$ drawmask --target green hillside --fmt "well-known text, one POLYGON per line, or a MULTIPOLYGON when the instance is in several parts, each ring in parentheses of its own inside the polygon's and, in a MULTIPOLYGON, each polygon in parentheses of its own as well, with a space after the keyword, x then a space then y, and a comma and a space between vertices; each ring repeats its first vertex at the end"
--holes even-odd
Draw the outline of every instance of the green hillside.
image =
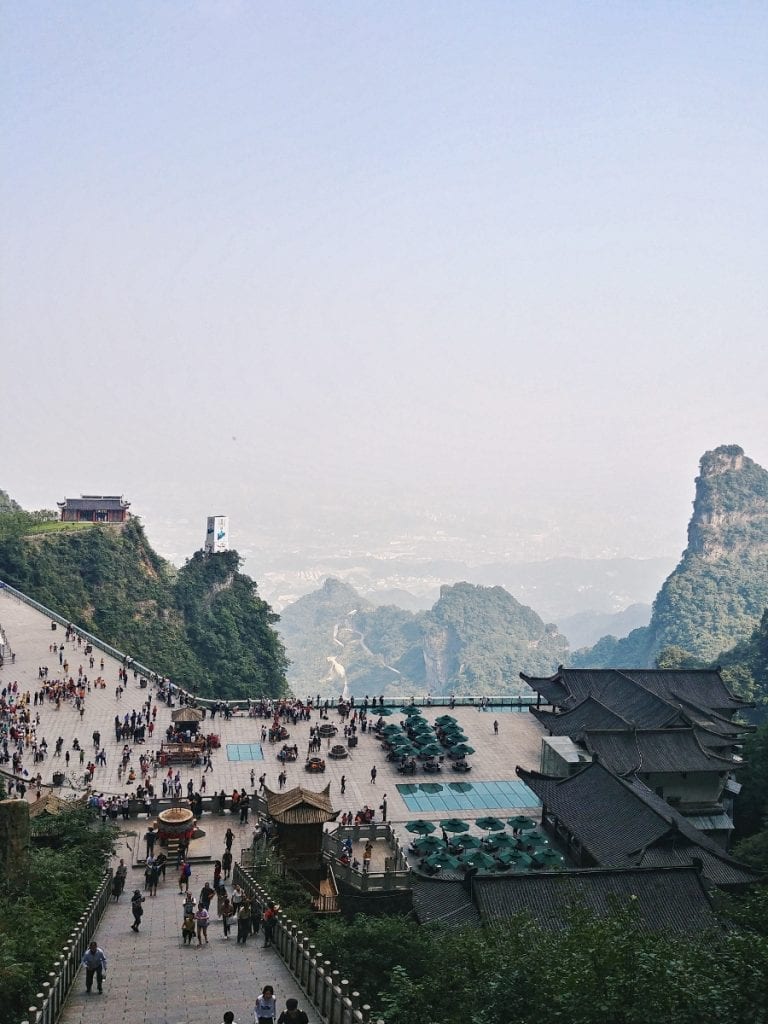
POLYGON ((570 664, 581 667, 651 666, 665 648, 676 647, 707 662, 717 658, 720 652, 750 638, 768 605, 768 473, 737 446, 723 446, 703 455, 688 532, 688 545, 677 568, 668 576, 655 600, 650 625, 633 631, 625 638, 604 637, 590 650, 574 652, 570 664))
POLYGON ((38 533, 19 520, 12 528, 9 519, 31 514, 11 510, 7 515, 0 513, 0 578, 183 686, 202 696, 241 697, 257 694, 278 695, 286 691, 284 650, 272 626, 278 618, 258 595, 255 582, 239 571, 240 558, 234 550, 206 557, 199 551, 178 571, 154 552, 136 518, 119 528, 96 525, 76 531, 38 533))
POLYGON ((347 584, 329 578, 320 590, 306 596, 284 610, 279 627, 291 662, 288 676, 294 691, 336 695, 347 682, 352 694, 386 694, 393 697, 428 691, 435 695, 451 693, 509 694, 520 691, 519 671, 545 674, 554 671, 567 655, 567 642, 553 626, 547 626, 535 612, 521 604, 500 587, 489 588, 463 583, 442 587, 440 598, 429 612, 413 613, 392 606, 374 607, 347 584))

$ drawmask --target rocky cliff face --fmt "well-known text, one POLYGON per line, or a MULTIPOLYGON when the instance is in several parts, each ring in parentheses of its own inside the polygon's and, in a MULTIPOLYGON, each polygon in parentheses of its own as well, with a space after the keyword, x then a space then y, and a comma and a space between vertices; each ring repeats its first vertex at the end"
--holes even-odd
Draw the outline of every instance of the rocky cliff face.
POLYGON ((768 494, 766 490, 766 471, 746 456, 739 446, 723 446, 706 453, 701 459, 700 474, 697 478, 693 513, 688 529, 688 547, 686 555, 696 555, 709 562, 715 562, 723 558, 732 558, 741 550, 748 546, 754 551, 768 549, 768 494))
POLYGON ((650 626, 636 630, 623 640, 601 640, 591 651, 578 653, 571 662, 583 666, 650 666, 663 648, 674 646, 709 661, 753 634, 768 604, 768 473, 737 446, 730 444, 705 453, 701 459, 688 535, 688 545, 677 567, 664 583, 654 603, 650 626))

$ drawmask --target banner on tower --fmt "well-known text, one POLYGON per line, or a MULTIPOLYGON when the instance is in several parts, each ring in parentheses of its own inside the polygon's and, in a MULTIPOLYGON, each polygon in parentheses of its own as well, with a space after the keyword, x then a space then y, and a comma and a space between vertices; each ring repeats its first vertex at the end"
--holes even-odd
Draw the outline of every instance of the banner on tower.
POLYGON ((206 553, 216 553, 228 550, 228 538, 229 524, 227 516, 210 516, 207 520, 207 527, 205 545, 204 549, 206 553))

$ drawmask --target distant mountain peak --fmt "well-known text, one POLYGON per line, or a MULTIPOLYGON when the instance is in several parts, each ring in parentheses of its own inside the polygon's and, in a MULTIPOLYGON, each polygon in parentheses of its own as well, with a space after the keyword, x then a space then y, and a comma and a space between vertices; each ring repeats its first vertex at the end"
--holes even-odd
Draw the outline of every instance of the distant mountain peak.
POLYGON ((706 452, 700 461, 700 474, 696 479, 696 488, 692 515, 688 528, 688 548, 683 559, 695 555, 710 561, 716 561, 748 545, 753 553, 757 550, 768 549, 768 472, 744 454, 743 449, 736 445, 728 445, 706 452))
POLYGON ((746 455, 739 445, 724 445, 704 453, 696 480, 693 511, 688 527, 688 545, 677 567, 667 578, 656 598, 649 627, 635 630, 625 639, 603 638, 592 650, 579 653, 571 662, 582 667, 651 666, 661 649, 675 647, 708 661, 717 658, 720 653, 751 636, 768 604, 768 472, 746 455))

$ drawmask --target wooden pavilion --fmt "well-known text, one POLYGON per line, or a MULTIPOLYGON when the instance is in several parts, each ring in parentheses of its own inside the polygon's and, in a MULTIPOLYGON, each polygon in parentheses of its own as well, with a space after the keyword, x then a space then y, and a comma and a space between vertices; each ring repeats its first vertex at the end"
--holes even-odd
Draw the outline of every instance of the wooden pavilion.
POLYGON ((264 794, 267 814, 276 825, 281 857, 289 868, 296 872, 314 885, 318 885, 322 869, 322 836, 325 823, 336 819, 340 812, 332 807, 329 784, 324 790, 317 792, 298 787, 282 792, 275 792, 266 787, 264 794))

